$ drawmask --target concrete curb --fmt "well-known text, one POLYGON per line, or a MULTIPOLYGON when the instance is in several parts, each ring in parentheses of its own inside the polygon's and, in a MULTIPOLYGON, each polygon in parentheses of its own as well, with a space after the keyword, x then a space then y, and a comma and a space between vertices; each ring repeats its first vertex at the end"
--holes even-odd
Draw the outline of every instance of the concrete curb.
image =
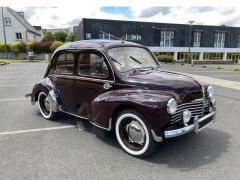
POLYGON ((11 63, 1 62, 0 61, 0 66, 6 65, 11 63))

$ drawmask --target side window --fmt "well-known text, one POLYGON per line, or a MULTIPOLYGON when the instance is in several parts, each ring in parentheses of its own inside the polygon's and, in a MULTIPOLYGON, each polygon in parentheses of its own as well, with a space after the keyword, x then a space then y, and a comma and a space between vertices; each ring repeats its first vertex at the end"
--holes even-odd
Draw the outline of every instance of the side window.
POLYGON ((108 68, 104 60, 104 57, 99 54, 95 53, 87 52, 83 52, 85 53, 81 53, 78 57, 78 73, 80 74, 93 76, 106 77, 108 74, 108 68))
POLYGON ((62 73, 72 73, 74 70, 74 54, 73 54, 69 52, 65 52, 61 54, 58 57, 56 65, 56 71, 62 73))

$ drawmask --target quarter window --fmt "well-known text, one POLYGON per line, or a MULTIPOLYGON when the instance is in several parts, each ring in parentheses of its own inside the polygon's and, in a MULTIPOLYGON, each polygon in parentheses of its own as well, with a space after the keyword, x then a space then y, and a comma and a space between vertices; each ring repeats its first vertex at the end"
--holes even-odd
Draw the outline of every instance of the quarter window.
POLYGON ((104 57, 99 54, 95 53, 86 52, 84 53, 80 53, 79 57, 78 58, 78 71, 80 74, 94 76, 106 77, 108 74, 108 68, 104 60, 104 57))
POLYGON ((74 56, 73 54, 69 52, 65 52, 65 53, 59 55, 57 61, 56 66, 56 70, 57 72, 66 73, 72 73, 74 69, 74 56))

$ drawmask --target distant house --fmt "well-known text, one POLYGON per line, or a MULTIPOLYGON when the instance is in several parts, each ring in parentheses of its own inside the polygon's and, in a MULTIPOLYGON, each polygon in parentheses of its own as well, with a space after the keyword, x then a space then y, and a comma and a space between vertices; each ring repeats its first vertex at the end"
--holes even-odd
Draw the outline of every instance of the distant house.
POLYGON ((4 30, 5 28, 5 32, 6 42, 9 43, 17 41, 35 41, 33 42, 41 41, 42 36, 42 32, 34 28, 24 17, 24 12, 17 12, 12 9, 8 7, 1 7, 0 12, 0 42, 4 42, 4 30))
POLYGON ((68 28, 57 28, 53 29, 45 29, 44 28, 43 33, 50 32, 53 34, 57 33, 58 32, 62 32, 69 33, 70 32, 68 28))

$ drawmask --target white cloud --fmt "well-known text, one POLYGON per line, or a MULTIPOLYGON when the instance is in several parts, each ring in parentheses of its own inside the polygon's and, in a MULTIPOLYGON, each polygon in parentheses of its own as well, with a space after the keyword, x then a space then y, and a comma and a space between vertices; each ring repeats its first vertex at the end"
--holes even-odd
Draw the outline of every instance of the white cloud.
POLYGON ((162 0, 150 0, 146 1, 128 0, 119 1, 105 0, 89 0, 84 2, 73 0, 64 1, 54 0, 43 0, 39 1, 33 0, 0 0, 0 5, 8 6, 16 10, 24 10, 29 22, 34 25, 40 25, 44 28, 59 28, 77 25, 82 17, 90 18, 109 19, 126 20, 131 20, 144 21, 168 23, 176 23, 181 24, 186 23, 190 20, 196 21, 195 24, 214 25, 219 25, 224 24, 232 26, 240 26, 240 5, 239 1, 233 0, 210 0, 195 1, 189 0, 170 0, 166 1, 162 0), (131 19, 127 19, 123 14, 116 14, 104 13, 99 9, 104 6, 124 6, 130 7, 133 12, 131 19), (152 7, 154 8, 155 12, 146 16, 141 16, 144 10, 151 8, 152 7), (167 11, 163 12, 164 7, 170 7, 167 11), (159 14, 157 11, 159 9, 159 14))

